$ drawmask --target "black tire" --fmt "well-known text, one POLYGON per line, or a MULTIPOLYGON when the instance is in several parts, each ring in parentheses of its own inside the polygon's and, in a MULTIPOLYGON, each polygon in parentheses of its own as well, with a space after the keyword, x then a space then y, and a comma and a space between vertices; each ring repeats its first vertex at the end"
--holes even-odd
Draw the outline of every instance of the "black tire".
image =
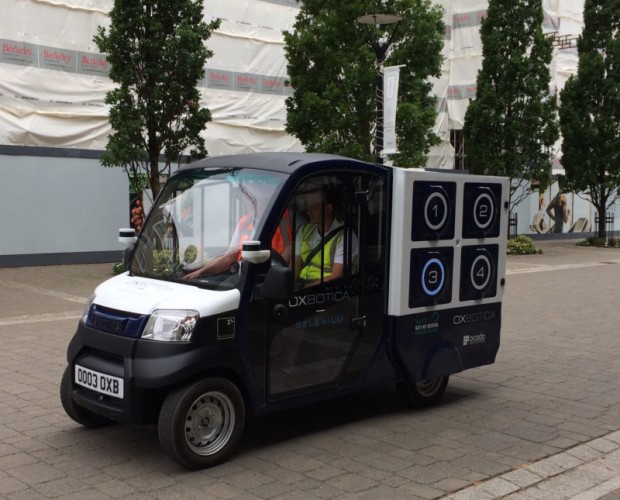
POLYGON ((73 392, 71 372, 71 367, 67 366, 63 374, 60 387, 60 397, 63 408, 69 417, 76 422, 88 428, 98 428, 116 424, 116 421, 103 416, 98 415, 85 408, 77 404, 73 396, 73 392))
POLYGON ((410 383, 397 383, 397 389, 402 399, 408 404, 412 406, 429 406, 435 403, 441 398, 445 391, 449 380, 449 375, 432 379, 410 383))
POLYGON ((190 469, 201 469, 216 465, 226 460, 234 451, 243 431, 245 420, 245 407, 242 395, 236 386, 225 378, 208 378, 171 392, 165 399, 159 416, 158 431, 161 447, 172 460, 190 469))

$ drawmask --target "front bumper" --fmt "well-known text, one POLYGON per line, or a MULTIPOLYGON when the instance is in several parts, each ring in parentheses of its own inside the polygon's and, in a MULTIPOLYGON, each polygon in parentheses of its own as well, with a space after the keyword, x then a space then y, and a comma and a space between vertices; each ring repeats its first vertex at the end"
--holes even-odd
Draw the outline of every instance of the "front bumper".
POLYGON ((171 388, 197 375, 213 362, 217 353, 213 346, 199 344, 195 342, 159 342, 125 337, 93 329, 80 322, 76 332, 68 347, 67 358, 72 374, 73 397, 78 404, 95 413, 118 421, 136 423, 144 423, 156 416, 162 401, 171 388), (105 374, 124 379, 124 395, 122 399, 97 392, 75 383, 74 364, 105 374))

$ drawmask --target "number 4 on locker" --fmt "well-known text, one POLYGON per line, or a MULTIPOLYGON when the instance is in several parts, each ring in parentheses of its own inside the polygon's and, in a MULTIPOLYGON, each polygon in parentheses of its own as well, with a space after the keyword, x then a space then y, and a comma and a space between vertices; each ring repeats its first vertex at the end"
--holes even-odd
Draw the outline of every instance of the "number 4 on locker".
POLYGON ((477 300, 485 298, 494 297, 497 293, 498 245, 485 245, 483 246, 467 246, 463 247, 461 255, 461 269, 459 299, 462 301, 473 300, 477 300))

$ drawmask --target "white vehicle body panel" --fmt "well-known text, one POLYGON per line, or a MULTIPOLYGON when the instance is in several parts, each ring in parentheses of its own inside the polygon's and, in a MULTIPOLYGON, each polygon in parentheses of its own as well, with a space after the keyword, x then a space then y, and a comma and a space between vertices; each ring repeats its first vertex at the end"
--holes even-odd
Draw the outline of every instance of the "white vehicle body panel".
POLYGON ((150 314, 157 309, 186 309, 198 311, 201 317, 210 316, 224 312, 238 309, 240 300, 240 293, 237 289, 221 291, 208 290, 189 285, 134 276, 130 276, 126 273, 110 279, 103 283, 96 289, 94 303, 103 307, 140 314, 150 314))

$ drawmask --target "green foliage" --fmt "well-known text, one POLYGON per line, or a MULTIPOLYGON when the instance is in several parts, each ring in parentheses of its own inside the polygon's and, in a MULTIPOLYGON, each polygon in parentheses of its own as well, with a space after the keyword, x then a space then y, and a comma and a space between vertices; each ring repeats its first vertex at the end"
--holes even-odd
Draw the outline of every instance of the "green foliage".
MULTIPOLYGON (((374 0, 344 0, 340 2, 327 2, 323 0, 303 0, 293 31, 284 33, 290 82, 295 92, 287 101, 287 131, 299 138, 308 151, 334 153, 372 161, 376 158, 372 147, 374 135, 376 71, 374 70, 376 57, 369 43, 380 31, 371 26, 360 25, 355 19, 370 13, 388 13, 403 17, 392 41, 392 48, 385 62, 386 66, 402 64, 397 115, 398 154, 392 157, 401 166, 424 166, 429 147, 440 141, 432 131, 435 123, 437 100, 431 94, 432 87, 428 78, 440 76, 444 28, 442 9, 427 0, 388 0, 379 7, 374 0)), ((387 27, 385 34, 393 30, 394 25, 387 27)))
POLYGON ((111 65, 110 78, 119 85, 107 94, 106 103, 110 105, 109 121, 113 131, 108 139, 107 153, 101 161, 105 166, 123 166, 133 184, 140 172, 147 172, 150 186, 156 196, 160 189, 160 174, 169 171, 171 163, 177 161, 182 153, 189 149, 191 157, 199 158, 206 155, 204 140, 200 135, 211 117, 209 110, 200 106, 200 91, 195 87, 204 74, 205 61, 212 55, 204 43, 219 25, 219 19, 208 24, 203 21, 203 0, 115 0, 111 11, 109 29, 100 26, 94 40, 100 51, 104 52, 111 65), (159 163, 163 152, 165 165, 162 170, 159 163))
POLYGON ((524 235, 520 235, 515 237, 508 240, 507 245, 507 255, 523 255, 542 254, 542 250, 536 248, 534 242, 530 237, 524 235))
MULTIPOLYGON (((178 270, 180 264, 178 256, 174 257, 173 251, 165 249, 153 250, 152 256, 153 262, 153 274, 161 276, 173 276, 178 270)), ((185 262, 189 263, 194 261, 197 254, 197 250, 195 246, 191 245, 185 250, 185 262)), ((113 265, 112 271, 114 275, 120 274, 126 271, 124 262, 120 262, 113 265)))
POLYGON ((505 176, 511 178, 511 209, 524 198, 515 199, 513 195, 526 183, 533 181, 543 190, 550 182, 552 148, 558 138, 557 110, 556 97, 549 94, 550 78, 549 65, 552 59, 552 42, 542 33, 543 9, 541 0, 489 0, 488 15, 483 21, 480 32, 483 49, 483 62, 477 76, 477 98, 469 104, 465 117, 464 135, 467 152, 467 168, 472 173, 505 176))
POLYGON ((112 270, 113 275, 117 275, 122 273, 126 271, 125 265, 124 262, 120 262, 115 264, 114 263, 112 270))
POLYGON ((172 250, 164 249, 159 250, 153 250, 153 274, 166 277, 174 275, 178 270, 180 264, 178 256, 174 254, 172 250))
POLYGON ((190 264, 194 262, 196 259, 198 255, 198 251, 196 246, 191 244, 186 247, 186 248, 184 252, 184 257, 183 259, 184 263, 190 264))
POLYGON ((608 239, 603 237, 590 237, 585 240, 580 241, 576 246, 591 247, 599 247, 620 248, 620 239, 613 237, 608 239))
POLYGON ((604 218, 607 210, 616 200, 620 183, 620 85, 620 0, 586 0, 584 11, 584 29, 578 40, 579 66, 577 74, 570 77, 561 93, 560 124, 563 137, 562 152, 562 165, 565 171, 565 188, 588 195, 598 213, 600 222, 597 231, 599 237, 604 238, 606 233, 604 218))
POLYGON ((130 183, 129 184, 129 193, 141 193, 145 189, 149 187, 149 183, 148 176, 144 173, 136 170, 132 170, 130 166, 129 169, 125 171, 128 175, 130 183))

